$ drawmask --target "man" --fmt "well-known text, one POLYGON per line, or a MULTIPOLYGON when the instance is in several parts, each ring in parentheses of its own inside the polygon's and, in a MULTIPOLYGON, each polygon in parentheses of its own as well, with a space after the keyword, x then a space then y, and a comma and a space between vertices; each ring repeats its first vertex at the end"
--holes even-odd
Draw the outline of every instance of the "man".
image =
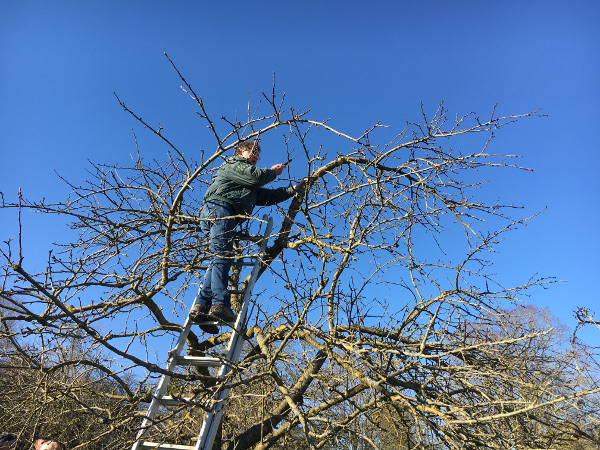
POLYGON ((40 437, 34 441, 34 449, 36 450, 40 450, 42 445, 47 442, 50 442, 51 440, 50 438, 44 437, 40 437))
POLYGON ((41 437, 35 440, 34 446, 35 450, 62 450, 62 447, 60 443, 50 438, 46 437, 41 437))
POLYGON ((56 441, 47 441, 40 446, 40 450, 62 450, 62 448, 61 444, 56 441))
MULTIPOLYGON (((250 215, 256 205, 267 206, 284 201, 292 197, 304 185, 305 179, 293 187, 269 189, 263 187, 282 173, 287 164, 277 164, 270 168, 256 168, 261 149, 257 142, 244 141, 237 146, 234 156, 227 160, 218 170, 211 185, 204 196, 204 204, 200 212, 202 231, 208 236, 211 259, 200 290, 190 313, 191 321, 200 322, 212 319, 225 322, 234 322, 237 315, 231 310, 230 297, 228 290, 229 271, 234 254, 233 249, 233 241, 236 227, 243 218, 250 215)), ((204 325, 200 327, 208 333, 217 334, 219 330, 215 325, 204 325)))

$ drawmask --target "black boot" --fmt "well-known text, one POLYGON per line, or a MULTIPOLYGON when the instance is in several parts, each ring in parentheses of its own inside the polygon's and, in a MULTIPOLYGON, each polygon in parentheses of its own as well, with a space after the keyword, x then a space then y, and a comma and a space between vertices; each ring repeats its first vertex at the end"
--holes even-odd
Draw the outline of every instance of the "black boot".
POLYGON ((208 316, 209 308, 199 304, 194 304, 189 314, 189 317, 192 323, 199 324, 200 329, 207 333, 212 334, 219 334, 219 329, 216 325, 207 323, 214 320, 208 316))
POLYGON ((208 313, 209 316, 223 322, 231 323, 236 321, 237 315, 232 311, 230 307, 224 305, 218 304, 217 305, 213 305, 210 309, 208 313))

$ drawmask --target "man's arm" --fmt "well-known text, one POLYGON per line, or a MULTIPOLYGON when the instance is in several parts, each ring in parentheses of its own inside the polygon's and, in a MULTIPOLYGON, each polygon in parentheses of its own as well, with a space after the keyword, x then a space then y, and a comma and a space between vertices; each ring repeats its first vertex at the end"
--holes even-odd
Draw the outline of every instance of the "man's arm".
POLYGON ((249 189, 254 189, 259 188, 272 181, 277 177, 277 170, 273 169, 256 167, 244 161, 236 161, 225 166, 225 171, 223 175, 230 180, 239 185, 249 189))
POLYGON ((256 204, 262 206, 269 206, 286 200, 292 197, 297 193, 301 192, 302 189, 307 179, 305 178, 296 185, 291 187, 274 189, 261 188, 257 191, 256 204))

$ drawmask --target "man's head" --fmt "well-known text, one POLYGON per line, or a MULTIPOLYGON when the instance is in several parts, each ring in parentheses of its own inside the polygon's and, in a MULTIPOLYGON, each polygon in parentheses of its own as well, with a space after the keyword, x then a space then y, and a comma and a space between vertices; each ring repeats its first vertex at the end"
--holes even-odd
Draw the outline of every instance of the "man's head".
POLYGON ((47 441, 40 446, 40 450, 62 450, 62 447, 58 442, 54 441, 47 441))
POLYGON ((255 165, 260 158, 261 146, 255 141, 244 141, 237 145, 234 156, 241 156, 247 159, 250 164, 255 165))
POLYGON ((16 443, 16 438, 14 435, 10 434, 3 434, 1 435, 0 436, 0 450, 8 450, 13 449, 16 443))
POLYGON ((48 442, 52 440, 49 438, 44 437, 40 437, 34 441, 34 449, 36 450, 40 450, 41 446, 46 442, 48 442))
POLYGON ((60 443, 50 438, 46 437, 41 437, 35 440, 34 446, 35 450, 62 450, 62 447, 60 443))

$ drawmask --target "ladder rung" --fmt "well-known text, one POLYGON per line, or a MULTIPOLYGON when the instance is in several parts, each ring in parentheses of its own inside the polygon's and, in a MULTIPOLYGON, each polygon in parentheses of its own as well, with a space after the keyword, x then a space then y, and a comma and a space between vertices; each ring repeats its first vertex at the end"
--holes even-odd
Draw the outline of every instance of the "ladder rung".
POLYGON ((235 321, 230 322, 218 321, 204 321, 202 322, 195 322, 194 325, 210 325, 221 326, 226 325, 233 326, 235 325, 235 321))
POLYGON ((179 356, 175 358, 176 360, 176 364, 179 365, 203 366, 206 367, 217 367, 222 365, 222 361, 218 358, 212 357, 205 357, 183 356, 179 356))
POLYGON ((194 325, 218 325, 222 322, 219 322, 215 320, 204 320, 200 322, 193 322, 194 325))
POLYGON ((230 294, 244 294, 245 292, 245 290, 231 289, 229 291, 230 294))
POLYGON ((203 407, 206 406, 206 401, 202 399, 191 397, 180 397, 180 399, 173 398, 172 396, 164 396, 158 401, 164 406, 178 406, 183 404, 196 405, 203 407))
POLYGON ((255 263, 253 262, 234 262, 233 261, 232 266, 254 266, 255 263))
POLYGON ((146 441, 139 443, 137 448, 144 449, 163 449, 184 450, 194 450, 196 446, 190 446, 186 445, 157 443, 153 442, 146 441))
POLYGON ((239 240, 257 242, 263 240, 265 237, 261 235, 239 234, 235 234, 235 239, 239 240))

